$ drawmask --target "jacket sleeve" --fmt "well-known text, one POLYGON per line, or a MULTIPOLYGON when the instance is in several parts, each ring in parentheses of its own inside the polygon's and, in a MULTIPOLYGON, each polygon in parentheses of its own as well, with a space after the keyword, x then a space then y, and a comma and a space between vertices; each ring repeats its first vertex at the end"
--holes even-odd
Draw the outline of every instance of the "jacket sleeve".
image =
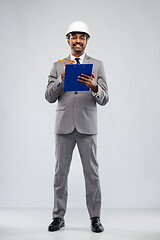
POLYGON ((99 105, 105 105, 109 100, 108 88, 106 80, 105 72, 104 67, 102 62, 101 62, 99 67, 97 79, 98 88, 98 92, 96 93, 92 92, 93 95, 96 101, 99 105))
POLYGON ((59 97, 63 91, 64 84, 61 79, 61 74, 59 77, 56 70, 56 64, 54 63, 50 72, 50 75, 48 77, 48 84, 46 88, 45 94, 45 98, 49 103, 53 103, 56 102, 56 101, 59 97))

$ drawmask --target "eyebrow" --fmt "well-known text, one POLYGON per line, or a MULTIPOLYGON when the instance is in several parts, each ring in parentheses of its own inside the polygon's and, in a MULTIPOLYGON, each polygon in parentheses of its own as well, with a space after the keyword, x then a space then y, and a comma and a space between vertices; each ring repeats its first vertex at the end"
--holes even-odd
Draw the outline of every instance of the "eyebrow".
MULTIPOLYGON (((80 37, 85 37, 86 35, 85 34, 81 34, 80 37)), ((77 36, 78 33, 74 33, 76 34, 72 34, 71 36, 77 36)))

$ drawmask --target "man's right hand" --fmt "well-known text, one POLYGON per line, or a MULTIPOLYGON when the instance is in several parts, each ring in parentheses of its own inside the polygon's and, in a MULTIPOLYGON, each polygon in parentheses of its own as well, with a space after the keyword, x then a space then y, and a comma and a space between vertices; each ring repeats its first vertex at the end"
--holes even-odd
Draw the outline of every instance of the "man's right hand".
MULTIPOLYGON (((74 60, 70 60, 64 63, 64 69, 65 71, 65 66, 68 64, 75 64, 75 61, 74 60)), ((65 72, 62 74, 61 75, 62 82, 64 82, 65 72)))

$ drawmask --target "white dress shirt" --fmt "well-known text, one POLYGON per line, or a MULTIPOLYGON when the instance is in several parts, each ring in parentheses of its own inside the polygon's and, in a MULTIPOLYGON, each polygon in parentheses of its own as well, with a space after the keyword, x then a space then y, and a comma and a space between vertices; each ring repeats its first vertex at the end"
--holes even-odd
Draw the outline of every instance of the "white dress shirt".
MULTIPOLYGON (((83 64, 85 53, 79 57, 80 64, 83 64)), ((76 60, 74 59, 78 57, 76 57, 71 54, 71 60, 76 60)))

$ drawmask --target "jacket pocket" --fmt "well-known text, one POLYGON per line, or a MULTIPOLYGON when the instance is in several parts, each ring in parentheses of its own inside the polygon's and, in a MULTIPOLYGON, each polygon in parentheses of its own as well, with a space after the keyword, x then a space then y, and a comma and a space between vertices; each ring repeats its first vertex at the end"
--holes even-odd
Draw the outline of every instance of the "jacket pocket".
POLYGON ((65 105, 58 105, 56 111, 61 111, 65 110, 65 105))

